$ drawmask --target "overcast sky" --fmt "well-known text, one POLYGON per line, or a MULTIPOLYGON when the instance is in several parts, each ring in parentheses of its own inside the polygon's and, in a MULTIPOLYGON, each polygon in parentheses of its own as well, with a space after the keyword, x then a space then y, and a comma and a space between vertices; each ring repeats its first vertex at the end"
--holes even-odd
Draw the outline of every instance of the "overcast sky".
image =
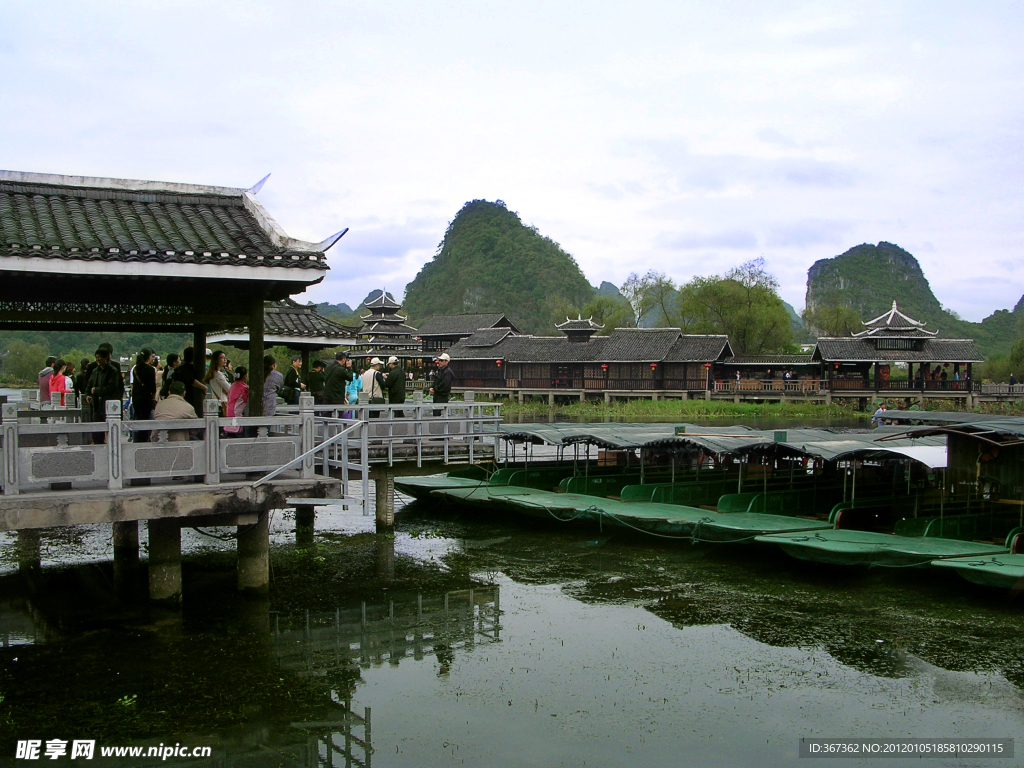
POLYGON ((178 181, 248 187, 269 172, 274 173, 258 197, 291 236, 317 241, 346 226, 352 229, 329 254, 330 277, 299 299, 356 304, 375 286, 399 293, 435 251, 448 223, 468 199, 499 199, 573 255, 594 285, 654 267, 680 282, 763 256, 791 305, 803 308, 807 268, 862 242, 893 241, 918 257, 940 302, 972 321, 1015 304, 1024 292, 1022 217, 1024 154, 1024 7, 1023 3, 549 2, 386 3, 220 2, 19 3, 7 0, 0 5, 0 169, 178 181))

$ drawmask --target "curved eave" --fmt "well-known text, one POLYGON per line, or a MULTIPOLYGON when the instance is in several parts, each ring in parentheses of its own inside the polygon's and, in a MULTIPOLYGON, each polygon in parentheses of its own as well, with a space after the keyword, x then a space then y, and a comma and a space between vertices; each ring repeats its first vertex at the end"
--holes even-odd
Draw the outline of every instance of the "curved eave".
POLYGON ((323 279, 328 268, 321 260, 314 266, 293 267, 287 266, 262 266, 250 263, 228 264, 200 264, 185 262, 175 262, 67 259, 24 256, 0 257, 0 273, 38 274, 46 276, 56 274, 65 275, 107 277, 248 280, 301 283, 310 286, 323 279))
MULTIPOLYGON (((349 338, 340 339, 323 336, 264 335, 264 347, 301 345, 308 346, 318 346, 323 348, 345 346, 352 346, 356 341, 349 338)), ((225 332, 208 335, 207 342, 213 344, 232 344, 241 343, 248 344, 250 339, 247 333, 235 332, 225 332)))

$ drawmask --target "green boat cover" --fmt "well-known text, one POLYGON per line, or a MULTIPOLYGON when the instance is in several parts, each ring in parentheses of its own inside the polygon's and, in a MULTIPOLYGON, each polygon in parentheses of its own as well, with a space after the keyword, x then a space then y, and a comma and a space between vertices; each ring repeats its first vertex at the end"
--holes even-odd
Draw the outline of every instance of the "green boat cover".
POLYGON ((693 534, 695 539, 704 541, 729 542, 752 541, 763 534, 795 533, 830 529, 826 521, 781 515, 755 513, 737 512, 735 513, 711 513, 701 522, 693 534))
POLYGON ((628 503, 581 494, 567 493, 555 493, 538 489, 481 487, 477 489, 455 488, 434 490, 432 497, 477 507, 512 511, 527 516, 568 522, 581 519, 642 530, 679 535, 687 535, 700 520, 715 514, 701 509, 673 505, 646 503, 628 503))
POLYGON ((505 439, 560 446, 576 444, 591 444, 606 448, 625 450, 639 448, 688 446, 716 454, 744 454, 767 446, 780 445, 797 454, 830 460, 857 455, 864 458, 904 455, 934 467, 945 466, 945 439, 942 435, 905 437, 906 427, 888 426, 856 432, 817 428, 774 430, 758 430, 744 426, 713 426, 610 422, 591 424, 562 423, 501 425, 500 430, 505 439), (883 443, 876 442, 883 437, 892 438, 883 443))
POLYGON ((426 498, 431 491, 444 488, 460 488, 471 489, 487 485, 487 481, 455 477, 449 475, 431 476, 396 477, 394 483, 396 489, 400 492, 418 499, 426 498))
POLYGON ((968 581, 985 586, 1018 591, 1024 588, 1024 554, 1013 554, 1006 553, 983 557, 968 557, 933 560, 932 565, 942 568, 953 569, 968 581))
POLYGON ((797 558, 821 563, 841 565, 873 565, 899 567, 929 565, 933 560, 974 555, 995 555, 1009 552, 1004 546, 933 537, 915 537, 866 531, 829 529, 802 534, 770 534, 757 536, 755 541, 779 545, 787 553, 797 558))

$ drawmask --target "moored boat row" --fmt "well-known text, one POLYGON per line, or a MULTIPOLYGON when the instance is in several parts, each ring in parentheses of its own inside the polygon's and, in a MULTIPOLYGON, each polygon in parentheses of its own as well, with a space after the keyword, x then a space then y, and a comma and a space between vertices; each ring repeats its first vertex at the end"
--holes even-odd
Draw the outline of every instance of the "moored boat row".
POLYGON ((405 494, 475 509, 563 523, 633 530, 654 536, 691 541, 772 545, 799 559, 836 566, 950 567, 974 583, 1010 589, 1024 587, 1024 534, 1020 444, 1024 444, 1024 423, 1001 419, 939 426, 907 428, 894 426, 868 432, 815 429, 763 431, 739 427, 699 427, 692 425, 517 425, 506 432, 514 458, 492 468, 474 467, 440 476, 396 479, 396 488, 405 494), (557 446, 559 457, 544 461, 515 460, 517 447, 531 443, 557 446))

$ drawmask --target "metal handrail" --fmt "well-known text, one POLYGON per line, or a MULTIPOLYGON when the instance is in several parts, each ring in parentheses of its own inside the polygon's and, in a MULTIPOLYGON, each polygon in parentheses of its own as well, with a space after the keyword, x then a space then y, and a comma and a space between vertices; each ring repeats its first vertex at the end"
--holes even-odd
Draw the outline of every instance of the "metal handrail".
POLYGON ((358 422, 344 429, 335 435, 297 457, 268 474, 252 483, 251 487, 255 488, 270 480, 319 451, 324 450, 341 439, 348 436, 350 432, 354 431, 363 426, 363 422, 358 422))

